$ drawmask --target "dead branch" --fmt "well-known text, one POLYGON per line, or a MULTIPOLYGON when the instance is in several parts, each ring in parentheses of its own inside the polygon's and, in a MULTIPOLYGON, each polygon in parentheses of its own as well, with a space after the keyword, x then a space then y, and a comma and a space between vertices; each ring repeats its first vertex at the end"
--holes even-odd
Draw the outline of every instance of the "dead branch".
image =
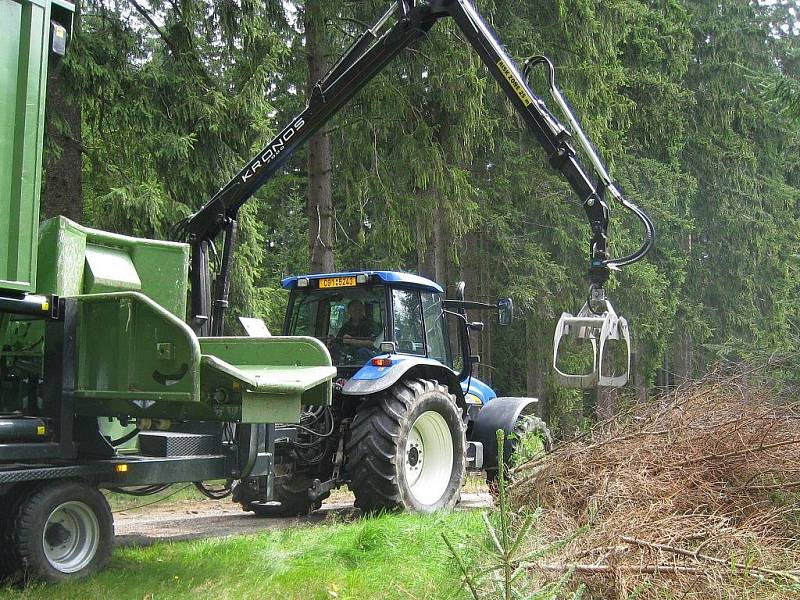
POLYGON ((788 579, 795 582, 800 582, 800 578, 788 571, 776 570, 763 567, 745 565, 739 562, 722 559, 694 551, 684 549, 663 544, 649 542, 628 536, 622 536, 622 540, 628 543, 651 549, 672 553, 691 558, 697 561, 705 561, 728 566, 747 572, 754 572, 771 575, 777 577, 788 579))
POLYGON ((633 566, 623 565, 616 566, 606 565, 583 564, 571 565, 549 564, 538 564, 530 568, 559 573, 564 573, 570 570, 583 574, 605 574, 628 573, 651 574, 682 574, 705 575, 707 571, 699 567, 694 567, 679 565, 660 564, 633 566))

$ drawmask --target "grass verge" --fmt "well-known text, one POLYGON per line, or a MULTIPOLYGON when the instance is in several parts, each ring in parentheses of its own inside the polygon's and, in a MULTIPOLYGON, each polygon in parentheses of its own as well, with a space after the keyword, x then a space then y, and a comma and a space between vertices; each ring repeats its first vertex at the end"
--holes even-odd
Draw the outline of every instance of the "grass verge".
POLYGON ((445 531, 454 539, 463 540, 482 529, 480 512, 472 511, 447 514, 421 515, 386 515, 350 523, 338 523, 245 536, 183 543, 166 543, 138 549, 116 549, 108 569, 92 578, 60 585, 31 585, 24 589, 0 588, 0 599, 50 600, 80 598, 151 599, 185 598, 305 600, 326 599, 414 599, 433 598, 447 600, 467 597, 459 588, 457 568, 440 535, 445 531))

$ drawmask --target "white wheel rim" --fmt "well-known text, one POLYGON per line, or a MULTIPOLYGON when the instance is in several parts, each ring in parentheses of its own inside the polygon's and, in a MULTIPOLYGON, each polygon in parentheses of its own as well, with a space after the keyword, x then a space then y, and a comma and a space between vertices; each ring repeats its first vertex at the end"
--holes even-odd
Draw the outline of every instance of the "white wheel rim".
POLYGON ((404 469, 406 480, 412 495, 422 505, 434 505, 439 501, 447 489, 452 474, 454 450, 450 430, 444 417, 436 411, 426 411, 416 419, 409 434, 404 455, 404 469))
POLYGON ((84 502, 72 501, 61 504, 52 511, 45 524, 42 535, 42 540, 45 557, 53 568, 63 573, 73 573, 79 571, 87 566, 95 556, 99 544, 100 532, 99 522, 95 514, 84 502))

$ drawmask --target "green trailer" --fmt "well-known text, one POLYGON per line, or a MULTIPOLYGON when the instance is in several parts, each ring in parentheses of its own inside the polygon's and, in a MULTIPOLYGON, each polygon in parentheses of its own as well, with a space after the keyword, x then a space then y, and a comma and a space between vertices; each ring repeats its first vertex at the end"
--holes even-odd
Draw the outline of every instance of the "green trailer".
POLYGON ((48 64, 61 59, 71 32, 72 5, 58 0, 0 0, 0 365, 0 577, 31 576, 52 582, 86 574, 102 567, 110 555, 114 522, 101 488, 148 495, 176 482, 193 482, 209 497, 232 496, 250 506, 269 506, 273 494, 275 442, 288 424, 299 422, 302 405, 329 405, 335 370, 325 345, 308 337, 201 337, 196 323, 186 323, 190 247, 182 243, 141 239, 87 228, 61 217, 38 223, 45 94, 48 64), (209 487, 201 482, 223 481, 209 487))

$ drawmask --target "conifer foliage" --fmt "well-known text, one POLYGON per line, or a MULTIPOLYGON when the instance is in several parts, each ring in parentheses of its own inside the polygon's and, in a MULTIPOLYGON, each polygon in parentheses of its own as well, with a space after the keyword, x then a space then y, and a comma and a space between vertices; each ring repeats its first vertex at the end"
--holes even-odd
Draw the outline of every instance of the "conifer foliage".
MULTIPOLYGON (((652 0, 560 0, 548 3, 505 0, 476 0, 516 60, 543 53, 555 62, 558 82, 628 196, 652 215, 658 230, 657 246, 646 260, 614 276, 609 289, 618 311, 630 320, 635 337, 634 386, 643 397, 653 385, 674 383, 702 372, 721 347, 793 347, 798 316, 798 197, 798 32, 795 2, 652 0)), ((502 332, 490 325, 475 345, 492 368, 478 373, 507 394, 537 394, 547 399, 547 412, 568 428, 592 411, 592 399, 555 389, 548 375, 553 326, 562 310, 576 311, 585 300, 588 230, 581 208, 517 118, 480 61, 452 23, 441 22, 421 44, 405 52, 328 124, 330 177, 325 206, 325 249, 336 269, 387 268, 420 271, 450 288, 464 278, 470 297, 484 301, 511 294, 519 308, 516 327, 502 332)), ((85 223, 131 234, 167 237, 169 225, 200 206, 306 103, 309 65, 332 64, 362 30, 389 6, 387 0, 313 2, 316 46, 307 47, 305 2, 282 0, 84 0, 80 28, 64 67, 64 90, 81 107, 82 195, 85 223)), ((284 298, 276 289, 280 276, 310 269, 309 242, 320 222, 309 222, 309 160, 304 149, 244 207, 232 298, 238 312, 261 312, 278 329, 284 298)), ((636 247, 641 231, 619 211, 612 214, 612 253, 618 256, 636 247)), ((550 105, 543 79, 534 76, 531 84, 550 105)))

